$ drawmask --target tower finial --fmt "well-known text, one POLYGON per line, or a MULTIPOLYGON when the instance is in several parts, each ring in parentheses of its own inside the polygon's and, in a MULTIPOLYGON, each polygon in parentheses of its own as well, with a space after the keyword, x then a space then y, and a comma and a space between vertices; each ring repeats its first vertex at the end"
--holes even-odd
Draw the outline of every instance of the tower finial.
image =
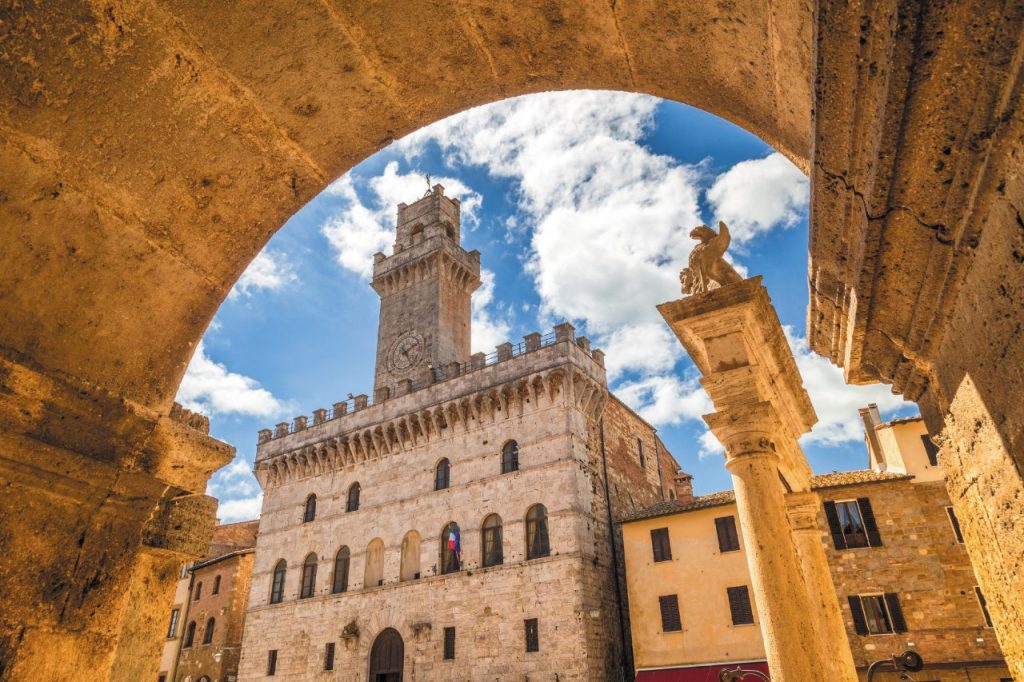
POLYGON ((432 192, 431 176, 428 172, 425 176, 426 179, 427 189, 424 196, 430 195, 432 192))

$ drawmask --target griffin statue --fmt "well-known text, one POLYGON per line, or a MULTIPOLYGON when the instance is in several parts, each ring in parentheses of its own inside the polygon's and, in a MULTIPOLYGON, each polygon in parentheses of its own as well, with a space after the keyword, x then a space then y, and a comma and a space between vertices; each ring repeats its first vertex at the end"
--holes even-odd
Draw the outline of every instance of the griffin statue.
POLYGON ((731 241, 731 236, 725 223, 720 221, 718 233, 706 225, 701 225, 693 229, 688 236, 701 242, 693 248, 689 258, 688 267, 679 272, 683 295, 703 294, 724 285, 740 282, 742 278, 723 256, 731 241))

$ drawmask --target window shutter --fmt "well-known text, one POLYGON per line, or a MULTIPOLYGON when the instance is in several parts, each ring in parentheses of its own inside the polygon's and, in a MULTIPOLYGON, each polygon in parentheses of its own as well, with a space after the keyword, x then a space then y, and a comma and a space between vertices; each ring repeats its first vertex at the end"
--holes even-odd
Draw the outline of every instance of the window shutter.
POLYGON ((677 632, 682 630, 677 595, 667 595, 663 596, 659 596, 659 604, 661 616, 663 632, 677 632))
POLYGON ((672 559, 671 551, 671 547, 667 528, 651 529, 651 535, 653 558, 654 562, 662 562, 672 559))
POLYGON ((720 552, 727 552, 739 550, 739 544, 735 520, 733 516, 715 518, 716 530, 719 544, 720 552))
POLYGON ((937 466, 938 464, 937 458, 939 450, 931 439, 929 435, 921 435, 921 439, 929 462, 932 466, 937 466))
POLYGON ((864 497, 862 498, 857 498, 857 502, 860 509, 870 547, 875 547, 882 546, 882 542, 880 536, 869 498, 864 497))
POLYGON ((907 628, 906 624, 897 593, 885 593, 884 597, 892 622, 894 632, 906 632, 907 628))
POLYGON ((727 592, 732 621, 734 625, 754 624, 754 620, 748 587, 744 586, 728 587, 727 592))
POLYGON ((846 549, 846 543, 839 520, 835 502, 827 501, 823 505, 828 524, 835 548, 839 550, 846 549))
POLYGON ((854 595, 848 597, 848 600, 853 619, 855 631, 859 635, 865 635, 869 634, 867 625, 862 605, 859 596, 854 595))

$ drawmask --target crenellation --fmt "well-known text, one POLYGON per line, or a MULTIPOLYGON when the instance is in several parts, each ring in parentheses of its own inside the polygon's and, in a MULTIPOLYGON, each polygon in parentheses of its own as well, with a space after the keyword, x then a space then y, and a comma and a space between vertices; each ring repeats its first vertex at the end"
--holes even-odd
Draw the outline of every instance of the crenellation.
POLYGON ((313 411, 313 425, 315 426, 319 425, 323 423, 327 420, 327 410, 323 408, 318 408, 313 411))
POLYGON ((292 431, 297 432, 305 430, 307 426, 308 420, 306 416, 298 416, 293 419, 292 431))

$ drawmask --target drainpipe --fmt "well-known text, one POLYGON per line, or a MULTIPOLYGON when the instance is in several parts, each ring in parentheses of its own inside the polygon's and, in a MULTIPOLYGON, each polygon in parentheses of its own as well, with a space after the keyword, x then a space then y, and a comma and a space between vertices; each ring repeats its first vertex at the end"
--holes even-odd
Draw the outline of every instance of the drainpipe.
POLYGON ((603 478, 611 554, 611 566, 620 631, 620 636, 623 655, 622 657, 624 680, 630 679, 630 666, 629 661, 631 657, 628 646, 625 620, 623 614, 623 603, 618 571, 619 564, 611 505, 605 442, 604 422, 603 416, 599 422, 600 442, 602 460, 603 478))
POLYGON ((186 631, 191 604, 195 580, 195 574, 191 567, 189 567, 189 585, 185 604, 180 621, 181 627, 176 654, 174 658, 172 669, 168 672, 170 677, 168 682, 175 682, 180 661, 182 647, 186 631))

